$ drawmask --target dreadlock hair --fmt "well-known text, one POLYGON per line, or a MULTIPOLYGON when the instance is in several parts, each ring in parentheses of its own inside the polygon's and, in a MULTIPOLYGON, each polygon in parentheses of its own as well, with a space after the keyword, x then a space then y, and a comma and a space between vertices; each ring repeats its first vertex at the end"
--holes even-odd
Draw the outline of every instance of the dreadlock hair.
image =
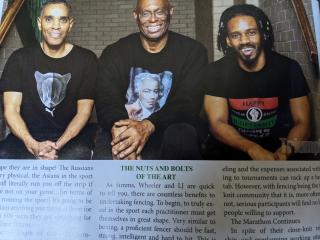
POLYGON ((70 3, 66 0, 47 0, 42 4, 40 14, 41 16, 43 12, 43 10, 47 5, 54 4, 63 4, 68 8, 69 12, 70 15, 72 10, 70 3))
POLYGON ((219 50, 223 52, 224 55, 230 54, 232 51, 227 44, 226 39, 228 35, 228 31, 227 27, 228 23, 233 17, 240 16, 250 16, 254 18, 257 24, 259 32, 262 37, 262 44, 265 50, 272 50, 274 46, 274 35, 272 26, 270 21, 266 14, 259 8, 253 5, 247 4, 241 4, 235 5, 230 7, 223 12, 221 16, 219 24, 219 28, 217 40, 217 46, 219 50))

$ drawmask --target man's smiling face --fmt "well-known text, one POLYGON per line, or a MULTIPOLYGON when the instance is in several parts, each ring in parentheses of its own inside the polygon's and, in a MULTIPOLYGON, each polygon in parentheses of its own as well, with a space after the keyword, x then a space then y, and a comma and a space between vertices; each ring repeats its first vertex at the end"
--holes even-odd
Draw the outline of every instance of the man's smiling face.
POLYGON ((42 41, 47 47, 52 48, 56 48, 61 46, 65 42, 67 35, 71 29, 73 24, 73 19, 69 17, 69 10, 67 6, 62 3, 57 4, 50 4, 44 7, 41 15, 38 19, 38 27, 42 34, 42 41))
POLYGON ((134 16, 137 22, 140 32, 144 38, 150 41, 155 41, 155 42, 159 41, 166 36, 169 27, 172 10, 168 1, 169 0, 139 0, 137 6, 137 7, 134 13, 134 16))
POLYGON ((262 50, 261 41, 261 36, 258 29, 257 24, 254 18, 250 16, 243 16, 241 15, 231 18, 227 25, 228 29, 228 35, 226 40, 229 47, 233 48, 237 52, 240 59, 243 63, 247 65, 254 64, 260 56, 262 50))

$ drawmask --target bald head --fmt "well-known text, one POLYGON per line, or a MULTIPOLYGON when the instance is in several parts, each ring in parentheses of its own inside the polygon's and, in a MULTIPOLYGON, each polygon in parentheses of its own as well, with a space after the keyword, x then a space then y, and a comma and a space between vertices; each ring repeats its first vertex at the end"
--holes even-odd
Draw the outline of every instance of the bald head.
POLYGON ((160 4, 163 6, 168 10, 170 10, 172 7, 172 5, 171 5, 169 0, 137 0, 136 7, 135 11, 138 12, 142 9, 143 9, 143 6, 155 4, 155 3, 160 4))
POLYGON ((134 9, 133 15, 136 21, 140 31, 140 36, 142 40, 144 47, 147 51, 158 52, 164 47, 168 38, 168 30, 170 23, 171 17, 173 13, 173 9, 171 5, 169 0, 137 0, 137 5, 135 11, 134 9), (148 49, 152 44, 152 50, 148 49))

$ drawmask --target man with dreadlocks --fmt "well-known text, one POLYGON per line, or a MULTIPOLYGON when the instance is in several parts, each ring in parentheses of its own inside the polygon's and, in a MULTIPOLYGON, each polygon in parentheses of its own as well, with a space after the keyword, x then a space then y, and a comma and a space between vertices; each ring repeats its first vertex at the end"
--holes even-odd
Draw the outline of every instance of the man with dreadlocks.
POLYGON ((310 109, 307 95, 309 91, 301 69, 297 62, 273 51, 274 38, 272 26, 268 18, 262 10, 252 5, 235 5, 225 10, 222 15, 220 20, 218 40, 218 47, 225 55, 222 59, 210 65, 206 74, 207 83, 204 104, 205 110, 209 120, 211 133, 221 143, 221 158, 232 159, 277 160, 287 160, 297 144, 288 148, 281 144, 280 137, 297 142, 309 139, 310 109))

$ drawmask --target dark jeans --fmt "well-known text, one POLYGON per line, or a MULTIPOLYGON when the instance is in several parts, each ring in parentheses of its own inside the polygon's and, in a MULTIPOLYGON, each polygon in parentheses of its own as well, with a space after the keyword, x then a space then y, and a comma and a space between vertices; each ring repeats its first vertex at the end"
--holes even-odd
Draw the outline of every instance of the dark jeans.
MULTIPOLYGON (((251 160, 250 156, 246 153, 226 145, 220 142, 210 135, 208 137, 203 145, 203 155, 204 159, 209 160, 251 160)), ((297 160, 319 160, 319 156, 313 154, 305 153, 297 153, 290 155, 288 160, 294 161, 297 160)), ((270 139, 265 141, 264 145, 260 144, 266 149, 274 153, 281 145, 281 141, 278 139, 270 139)))
MULTIPOLYGON (((81 135, 69 141, 58 153, 59 159, 69 159, 90 160, 91 158, 93 145, 90 142, 88 137, 87 139, 83 133, 81 135)), ((0 159, 36 159, 27 149, 22 141, 10 133, 7 138, 0 142, 0 159)))
MULTIPOLYGON (((163 131, 156 130, 150 137, 143 150, 141 155, 142 159, 156 160, 160 159, 169 160, 190 160, 201 159, 201 153, 200 149, 201 135, 196 128, 189 124, 183 123, 179 123, 171 125, 163 131)), ((98 133, 96 142, 96 146, 94 150, 93 159, 112 159, 111 146, 111 134, 101 129, 98 133)))

